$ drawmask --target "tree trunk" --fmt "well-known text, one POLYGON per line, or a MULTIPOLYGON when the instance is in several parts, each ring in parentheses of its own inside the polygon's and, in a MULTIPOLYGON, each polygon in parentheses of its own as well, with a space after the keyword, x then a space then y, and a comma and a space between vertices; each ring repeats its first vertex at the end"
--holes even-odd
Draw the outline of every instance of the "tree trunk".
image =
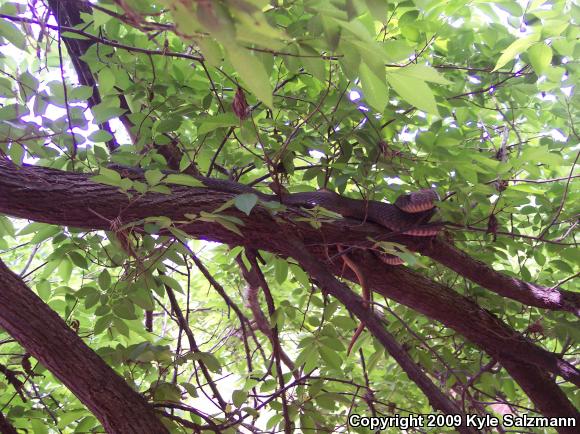
MULTIPOLYGON (((118 219, 124 224, 135 222, 135 230, 140 230, 138 222, 146 216, 165 216, 175 220, 183 220, 186 213, 212 212, 230 198, 231 194, 207 189, 172 186, 172 195, 146 194, 133 201, 114 187, 92 183, 85 174, 74 173, 29 166, 18 167, 7 161, 0 160, 0 211, 10 215, 60 225, 67 225, 89 229, 110 230, 112 221, 118 219)), ((521 362, 523 371, 530 372, 527 368, 532 363, 535 370, 554 373, 580 386, 580 373, 568 362, 536 345, 476 303, 444 286, 402 267, 385 266, 373 256, 364 253, 365 259, 361 264, 371 289, 410 307, 440 322, 462 334, 493 357, 510 364, 510 369, 515 378, 524 378, 523 374, 515 371, 521 362)), ((336 243, 369 248, 369 238, 385 239, 385 230, 372 225, 350 222, 346 220, 324 225, 320 231, 305 223, 296 223, 289 218, 300 211, 290 209, 276 220, 261 207, 255 207, 250 218, 234 210, 225 211, 244 220, 241 236, 214 222, 194 221, 179 227, 193 237, 228 244, 261 249, 285 256, 293 256, 288 250, 288 239, 297 235, 319 260, 328 261, 328 247, 336 243)), ((569 415, 574 409, 552 379, 542 374, 527 379, 526 391, 548 390, 546 397, 536 393, 532 398, 539 408, 547 408, 537 400, 553 400, 569 415)), ((398 237, 389 235, 389 241, 402 242, 419 249, 424 242, 413 237, 398 237)), ((334 268, 333 273, 340 276, 343 270, 334 268)), ((347 277, 354 279, 346 269, 347 277)))
POLYGON ((1 411, 0 414, 0 434, 18 434, 16 430, 12 425, 4 416, 1 411))
POLYGON ((83 402, 98 419, 109 434, 118 434, 169 433, 143 397, 135 391, 111 368, 82 341, 80 337, 52 310, 0 261, 0 325, 30 353, 38 360, 83 402))

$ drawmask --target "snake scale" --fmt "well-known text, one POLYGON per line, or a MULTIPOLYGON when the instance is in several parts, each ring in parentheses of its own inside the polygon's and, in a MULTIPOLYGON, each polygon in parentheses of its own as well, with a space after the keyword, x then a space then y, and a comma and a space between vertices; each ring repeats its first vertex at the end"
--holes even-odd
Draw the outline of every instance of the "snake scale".
MULTIPOLYGON (((255 194, 262 201, 279 201, 288 206, 298 206, 307 207, 320 206, 343 216, 364 221, 368 220, 397 233, 415 236, 435 236, 441 228, 440 223, 428 224, 434 213, 435 203, 439 198, 434 189, 425 189, 398 197, 394 204, 389 204, 371 200, 364 200, 348 198, 327 190, 286 194, 281 197, 263 193, 249 186, 232 181, 206 177, 195 175, 194 177, 210 189, 237 195, 247 193, 255 194)), ((352 261, 339 244, 337 248, 342 257, 343 261, 355 274, 363 291, 362 295, 364 306, 369 308, 371 304, 371 294, 363 274, 356 263, 352 261)), ((126 177, 143 176, 143 170, 138 168, 114 167, 109 166, 126 177)), ((399 265, 404 262, 400 257, 388 254, 379 254, 380 260, 389 265, 399 265)), ((366 327, 360 322, 352 337, 346 353, 349 354, 358 338, 366 327)))
POLYGON ((312 207, 317 205, 346 217, 375 223, 397 233, 415 236, 432 236, 438 234, 441 225, 428 223, 434 212, 434 203, 438 198, 437 193, 431 189, 426 189, 400 196, 393 205, 377 201, 348 198, 327 190, 322 190, 289 194, 280 197, 263 193, 251 187, 232 181, 196 176, 205 186, 211 189, 235 194, 252 193, 265 201, 279 201, 288 206, 297 206, 312 207))
MULTIPOLYGON (((435 236, 441 228, 440 224, 428 222, 434 213, 435 201, 439 199, 434 189, 425 189, 399 196, 393 205, 377 201, 348 198, 327 190, 286 194, 281 197, 261 192, 250 186, 233 181, 196 175, 192 176, 210 189, 233 194, 253 193, 262 201, 279 201, 288 206, 313 207, 317 205, 346 217, 378 224, 396 233, 415 236, 435 236)), ((111 164, 109 168, 117 171, 123 176, 131 178, 143 178, 144 169, 111 164)), ((177 173, 168 170, 167 174, 177 173)))

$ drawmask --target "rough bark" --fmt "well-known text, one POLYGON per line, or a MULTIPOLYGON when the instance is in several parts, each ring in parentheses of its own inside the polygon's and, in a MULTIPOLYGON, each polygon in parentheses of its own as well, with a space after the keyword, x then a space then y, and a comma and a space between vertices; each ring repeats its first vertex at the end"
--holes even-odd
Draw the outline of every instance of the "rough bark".
MULTIPOLYGON (((508 360, 499 361, 512 377, 535 404, 537 410, 543 415, 547 417, 573 417, 580 421, 580 415, 578 411, 570 401, 563 397, 563 393, 549 377, 547 373, 530 364, 508 360), (544 386, 549 384, 549 388, 544 386)), ((568 428, 567 427, 555 429, 559 434, 571 434, 578 433, 578 427, 568 428)))
POLYGON ((0 414, 0 433, 3 434, 18 434, 16 430, 10 422, 6 419, 2 413, 1 411, 0 414))
MULTIPOLYGON (((450 328, 458 331, 497 360, 518 360, 525 363, 533 363, 580 386, 580 374, 574 366, 551 353, 537 346, 503 322, 497 317, 467 298, 460 296, 449 288, 437 283, 403 267, 384 267, 379 260, 368 254, 358 253, 359 257, 357 264, 367 278, 367 283, 372 290, 409 307, 431 318, 436 319, 450 328), (377 272, 378 267, 382 267, 381 272, 377 272)), ((343 274, 352 281, 356 281, 356 276, 346 269, 343 274)), ((336 274, 341 270, 339 264, 334 264, 336 274)))
POLYGON ((422 253, 470 280, 500 295, 513 299, 527 305, 547 309, 568 311, 580 317, 580 293, 575 293, 555 288, 550 288, 520 280, 498 272, 486 264, 473 258, 464 252, 445 241, 438 239, 430 243, 426 243, 418 250, 422 253))
MULTIPOLYGON (((0 194, 4 195, 4 212, 11 215, 59 225, 67 225, 95 229, 109 229, 107 222, 89 209, 95 211, 111 220, 120 216, 124 223, 139 220, 145 216, 161 215, 182 218, 183 214, 198 210, 211 211, 232 196, 218 191, 208 195, 208 189, 174 187, 172 195, 153 194, 142 197, 128 207, 127 197, 114 188, 89 182, 87 175, 29 166, 18 168, 8 161, 0 159, 0 194)), ((376 225, 355 223, 345 220, 332 225, 326 224, 319 232, 305 225, 299 227, 306 245, 316 245, 341 243, 351 246, 370 247, 369 239, 386 240, 404 244, 411 249, 430 257, 469 279, 501 295, 528 305, 547 309, 568 311, 577 314, 580 310, 580 294, 530 283, 501 274, 490 267, 443 241, 385 233, 385 229, 376 225)), ((186 232, 198 238, 227 243, 232 239, 237 244, 248 244, 259 248, 272 242, 267 231, 272 225, 263 211, 256 218, 246 219, 245 241, 231 232, 206 222, 197 222, 186 227, 186 232)), ((293 233, 297 229, 286 226, 287 233, 293 233)))
MULTIPOLYGON (((384 329, 373 313, 364 306, 361 298, 357 296, 331 274, 324 265, 308 252, 298 243, 293 243, 292 248, 289 252, 311 276, 315 278, 321 287, 346 305, 382 344, 408 375, 421 389, 435 409, 448 413, 455 407, 454 403, 442 401, 437 389, 428 378, 422 376, 413 362, 407 359, 406 354, 384 329)), ((548 375, 536 366, 520 361, 515 361, 509 356, 498 354, 497 359, 518 383, 534 403, 542 414, 549 417, 555 416, 579 418, 580 414, 562 391, 548 375)), ((564 434, 576 432, 569 428, 559 428, 558 432, 564 434)), ((461 427, 463 433, 469 431, 467 427, 461 427)))
MULTIPOLYGON (((100 94, 93 75, 89 67, 81 58, 93 44, 93 41, 88 40, 62 37, 65 44, 77 76, 79 83, 86 86, 90 86, 93 90, 92 94, 88 101, 89 107, 93 107, 101 102, 100 94)), ((49 7, 52 14, 59 26, 68 27, 74 27, 83 23, 81 19, 81 13, 90 13, 92 9, 85 2, 64 2, 60 0, 48 0, 49 7)), ((108 121, 105 121, 99 126, 115 137, 108 121)), ((114 138, 107 143, 109 150, 114 151, 118 146, 114 138)))
MULTIPOLYGON (((382 265, 376 258, 363 254, 364 259, 356 262, 360 269, 367 276, 367 283, 372 290, 396 301, 409 306, 428 316, 443 316, 439 320, 448 327, 455 329, 461 328, 465 337, 484 350, 501 364, 525 392, 543 415, 552 416, 579 417, 578 411, 546 371, 553 372, 565 371, 571 381, 578 385, 578 371, 570 364, 558 358, 554 358, 553 354, 535 345, 516 332, 492 314, 465 298, 459 297, 448 288, 431 281, 416 273, 404 270, 400 267, 388 267, 379 277, 375 270, 382 265), (437 292, 440 297, 433 297, 433 292, 437 292)), ((356 276, 349 270, 345 270, 346 278, 356 282, 356 276)), ((560 433, 570 433, 575 431, 567 429, 559 429, 560 433)), ((339 272, 340 267, 335 264, 334 272, 339 272)))
MULTIPOLYGON (((17 168, 8 162, 0 160, 0 211, 10 215, 60 225, 67 225, 89 229, 109 229, 112 219, 120 218, 123 223, 138 222, 145 216, 166 216, 176 221, 183 220, 184 213, 212 212, 232 195, 207 189, 172 186, 172 195, 149 194, 131 199, 113 187, 93 183, 84 175, 28 166, 17 168)), ((368 261, 366 272, 372 289, 439 321, 462 334, 491 355, 501 356, 502 360, 535 364, 542 369, 557 374, 580 385, 580 377, 577 370, 557 356, 538 347, 470 300, 403 267, 390 267, 368 261)), ((384 235, 384 230, 372 225, 344 221, 324 225, 322 230, 315 230, 307 224, 298 224, 288 220, 296 210, 290 210, 274 219, 265 211, 257 207, 250 218, 244 218, 243 238, 215 223, 197 221, 179 227, 193 237, 234 245, 242 245, 287 255, 287 239, 297 234, 310 249, 318 251, 317 257, 324 261, 327 257, 323 247, 338 243, 354 246, 369 247, 368 237, 384 235)), ((538 377, 530 379, 538 388, 545 387, 550 390, 554 380, 538 377)), ((389 240, 419 245, 417 241, 407 237, 390 237, 389 240)), ((566 398, 554 392, 554 397, 566 408, 566 398)), ((242 219, 243 214, 230 211, 242 219)))
MULTIPOLYGON (((369 330, 375 336, 388 352, 397 362, 408 376, 422 391, 428 399, 433 409, 448 414, 461 414, 460 410, 450 399, 446 397, 411 358, 391 334, 387 332, 377 315, 365 305, 361 297, 352 292, 345 284, 337 280, 335 276, 330 273, 325 265, 310 253, 306 249, 302 243, 289 237, 286 253, 296 259, 304 270, 319 284, 322 289, 342 302, 369 330)), ((470 433, 474 431, 466 427, 461 427, 459 432, 470 433)))
POLYGON ((137 434, 153 432, 162 434, 169 432, 157 417, 145 399, 135 391, 96 354, 91 350, 73 330, 13 273, 0 260, 0 327, 3 328, 77 396, 98 419, 109 434, 137 434))

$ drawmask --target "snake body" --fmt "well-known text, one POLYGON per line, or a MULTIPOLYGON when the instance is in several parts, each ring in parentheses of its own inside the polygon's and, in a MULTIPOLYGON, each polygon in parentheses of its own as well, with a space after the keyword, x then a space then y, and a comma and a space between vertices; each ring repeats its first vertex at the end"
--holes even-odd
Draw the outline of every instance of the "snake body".
MULTIPOLYGON (((399 196, 394 204, 390 204, 372 200, 364 200, 348 198, 327 190, 286 194, 281 197, 263 193, 250 186, 228 180, 205 177, 197 175, 193 176, 210 189, 233 194, 253 193, 262 201, 279 201, 288 206, 298 206, 310 208, 320 206, 348 218, 376 223, 394 232, 407 235, 418 236, 435 236, 439 231, 442 225, 428 222, 434 213, 435 202, 438 198, 437 193, 432 189, 426 189, 399 196)), ((123 176, 131 178, 142 178, 144 171, 140 168, 122 166, 113 164, 108 167, 117 171, 123 176)))
POLYGON ((378 224, 394 232, 416 236, 434 236, 440 231, 440 225, 427 223, 434 213, 434 203, 438 198, 437 193, 431 189, 422 190, 401 196, 392 204, 369 200, 352 199, 327 190, 322 190, 289 194, 280 197, 263 193, 248 186, 231 181, 202 177, 197 177, 206 187, 216 190, 235 194, 250 193, 256 194, 261 200, 270 201, 280 201, 288 206, 301 206, 310 208, 318 205, 346 217, 378 224))

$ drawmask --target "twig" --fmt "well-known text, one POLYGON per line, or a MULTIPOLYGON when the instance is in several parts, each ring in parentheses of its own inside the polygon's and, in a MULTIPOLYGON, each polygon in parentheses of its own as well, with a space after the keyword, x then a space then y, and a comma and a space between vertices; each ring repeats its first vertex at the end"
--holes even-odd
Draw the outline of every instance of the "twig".
POLYGON ((538 239, 542 240, 547 232, 556 222, 560 215, 562 211, 568 194, 569 186, 571 181, 575 166, 577 163, 580 156, 580 150, 576 156, 571 168, 561 201, 557 211, 555 215, 549 225, 542 231, 538 237, 538 239))

